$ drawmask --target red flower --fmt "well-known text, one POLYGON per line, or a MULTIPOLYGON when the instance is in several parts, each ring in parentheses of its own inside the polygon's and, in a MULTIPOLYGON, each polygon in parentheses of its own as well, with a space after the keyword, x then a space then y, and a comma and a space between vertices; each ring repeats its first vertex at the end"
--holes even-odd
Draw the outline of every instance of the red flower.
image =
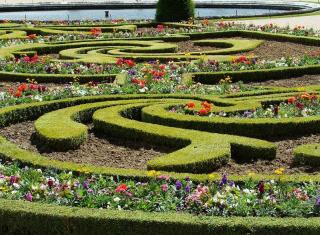
POLYGON ((299 109, 303 109, 304 107, 304 105, 300 102, 296 102, 296 107, 299 109))
POLYGON ((135 66, 135 62, 132 60, 125 60, 125 63, 128 65, 126 66, 133 67, 135 66))
POLYGON ((274 114, 277 115, 278 115, 279 111, 279 106, 275 106, 274 109, 274 114))
POLYGON ((18 91, 23 92, 27 90, 27 84, 24 83, 22 84, 18 87, 18 91))
POLYGON ((31 60, 29 56, 25 56, 24 58, 23 56, 23 61, 27 63, 29 63, 31 60))
POLYGON ((259 182, 258 186, 258 190, 260 194, 263 194, 265 191, 265 187, 263 182, 261 182, 263 181, 259 182))
POLYGON ((118 58, 120 59, 117 59, 116 64, 117 66, 121 66, 126 65, 129 67, 134 67, 136 65, 134 61, 132 60, 128 60, 130 59, 126 60, 122 58, 118 58))
POLYGON ((141 87, 142 88, 144 88, 146 83, 146 81, 142 79, 133 78, 132 80, 131 78, 131 81, 132 83, 137 85, 141 87))
POLYGON ((38 63, 39 57, 36 53, 30 60, 31 63, 36 63, 37 61, 38 63))
POLYGON ((115 191, 118 193, 120 193, 124 192, 129 188, 124 184, 120 184, 116 189, 115 191))
POLYGON ((124 64, 124 59, 121 58, 117 59, 116 64, 116 65, 121 66, 124 64))
POLYGON ((209 112, 208 109, 202 108, 203 109, 199 110, 198 115, 201 116, 207 116, 209 112))
POLYGON ((310 98, 312 99, 310 100, 314 100, 318 99, 318 98, 317 94, 312 94, 310 98))
POLYGON ((194 109, 196 105, 195 104, 195 103, 190 101, 190 103, 189 101, 186 105, 188 109, 194 109))
POLYGON ((15 98, 16 97, 18 98, 22 96, 22 92, 23 91, 17 90, 15 94, 15 98))
POLYGON ((292 104, 296 102, 296 97, 290 97, 288 100, 288 104, 292 104))
POLYGON ((167 66, 163 64, 162 63, 159 67, 160 70, 164 70, 166 67, 167 66))
POLYGON ((47 182, 47 183, 50 188, 53 187, 54 183, 55 182, 51 179, 50 178, 47 182))
POLYGON ((38 85, 36 84, 30 84, 29 87, 31 90, 38 90, 38 85))
POLYGON ((47 90, 47 87, 43 85, 38 85, 38 90, 39 92, 43 92, 47 90))
POLYGON ((99 27, 93 27, 95 28, 91 28, 90 32, 92 36, 98 36, 102 34, 102 29, 99 27))
POLYGON ((164 25, 157 25, 157 31, 160 32, 164 32, 164 25))

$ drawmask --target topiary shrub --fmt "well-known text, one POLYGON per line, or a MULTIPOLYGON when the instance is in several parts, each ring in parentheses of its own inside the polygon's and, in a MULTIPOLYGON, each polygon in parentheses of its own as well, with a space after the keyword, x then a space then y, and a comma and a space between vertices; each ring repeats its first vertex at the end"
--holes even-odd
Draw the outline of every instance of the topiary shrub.
POLYGON ((159 0, 157 4, 156 19, 156 21, 161 22, 177 22, 185 20, 187 20, 194 17, 195 5, 193 1, 194 0, 159 0))

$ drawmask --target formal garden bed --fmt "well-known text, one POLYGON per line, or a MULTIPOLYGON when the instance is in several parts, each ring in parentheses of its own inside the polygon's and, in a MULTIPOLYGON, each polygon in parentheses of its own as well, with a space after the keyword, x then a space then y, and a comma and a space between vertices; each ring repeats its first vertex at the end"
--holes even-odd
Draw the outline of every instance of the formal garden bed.
POLYGON ((179 23, 129 22, 122 21, 104 22, 1 22, 0 27, 0 201, 0 234, 220 234, 319 234, 320 193, 319 110, 320 39, 317 31, 300 26, 293 29, 272 25, 258 26, 218 21, 199 20, 179 23))

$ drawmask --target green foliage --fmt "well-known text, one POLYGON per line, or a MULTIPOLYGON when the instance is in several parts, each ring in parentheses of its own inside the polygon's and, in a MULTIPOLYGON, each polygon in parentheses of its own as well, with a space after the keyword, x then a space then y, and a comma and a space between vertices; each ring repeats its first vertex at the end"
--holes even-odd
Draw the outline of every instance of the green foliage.
POLYGON ((194 0, 159 0, 157 4, 156 19, 156 21, 161 22, 177 22, 189 20, 189 19, 194 17, 195 11, 195 5, 193 1, 194 0))
POLYGON ((148 234, 161 235, 191 235, 195 234, 212 235, 267 235, 271 234, 288 235, 316 235, 320 233, 320 223, 319 218, 284 218, 252 217, 237 217, 225 218, 227 217, 196 216, 180 213, 155 213, 143 212, 103 210, 96 209, 74 208, 38 203, 31 203, 22 201, 6 200, 0 199, 0 233, 8 235, 40 235, 44 234, 51 235, 95 235, 99 234, 110 235, 119 235, 123 234, 134 235, 148 234))

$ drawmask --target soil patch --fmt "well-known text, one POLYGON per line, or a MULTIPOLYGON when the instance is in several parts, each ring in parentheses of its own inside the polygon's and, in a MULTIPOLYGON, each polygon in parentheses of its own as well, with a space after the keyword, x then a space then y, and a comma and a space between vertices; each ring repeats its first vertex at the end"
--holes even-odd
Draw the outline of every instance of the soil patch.
POLYGON ((262 82, 259 82, 247 83, 251 85, 263 86, 267 86, 286 87, 290 88, 295 87, 302 87, 310 85, 319 85, 320 83, 320 75, 306 75, 299 77, 295 77, 287 79, 275 80, 270 80, 262 82))
POLYGON ((63 152, 48 152, 40 147, 32 144, 31 137, 34 132, 34 125, 32 121, 12 125, 1 129, 0 130, 0 135, 2 135, 15 144, 24 149, 44 155, 51 159, 79 163, 111 167, 123 168, 146 169, 147 163, 150 159, 160 156, 173 150, 163 147, 161 148, 140 142, 129 141, 120 139, 101 136, 96 136, 90 128, 88 137, 88 141, 81 145, 80 149, 63 152))
MULTIPOLYGON (((0 129, 0 135, 4 136, 9 140, 24 149, 39 153, 52 159, 64 161, 70 161, 78 163, 84 163, 103 166, 123 168, 146 169, 146 162, 151 159, 173 151, 174 149, 153 146, 140 142, 129 141, 113 138, 97 136, 90 130, 87 142, 82 145, 79 149, 66 152, 52 152, 48 153, 39 147, 32 145, 31 136, 34 131, 33 121, 16 124, 0 129)), ((244 162, 237 161, 236 159, 231 159, 229 163, 216 171, 221 173, 226 172, 229 174, 245 174, 251 172, 257 173, 270 174, 280 167, 284 167, 287 174, 300 173, 307 173, 314 174, 320 172, 320 167, 298 166, 294 165, 293 160, 293 149, 299 145, 311 143, 316 143, 320 141, 320 134, 282 140, 274 140, 277 146, 277 154, 276 159, 270 161, 258 160, 251 160, 244 162)))
POLYGON ((193 41, 189 40, 187 41, 179 42, 175 43, 178 45, 178 53, 183 53, 198 52, 202 52, 216 50, 221 49, 221 48, 209 46, 199 46, 194 44, 193 41))
POLYGON ((235 159, 230 160, 228 164, 218 170, 218 172, 224 172, 236 174, 245 174, 250 172, 255 173, 272 174, 277 169, 282 167, 286 169, 285 174, 303 173, 307 173, 314 174, 319 173, 320 167, 304 166, 299 166, 294 164, 293 159, 293 149, 300 145, 314 143, 318 143, 320 140, 320 134, 314 134, 312 135, 306 136, 289 139, 281 140, 274 140, 277 147, 277 154, 275 159, 270 161, 258 160, 253 160, 245 162, 239 162, 235 159))

